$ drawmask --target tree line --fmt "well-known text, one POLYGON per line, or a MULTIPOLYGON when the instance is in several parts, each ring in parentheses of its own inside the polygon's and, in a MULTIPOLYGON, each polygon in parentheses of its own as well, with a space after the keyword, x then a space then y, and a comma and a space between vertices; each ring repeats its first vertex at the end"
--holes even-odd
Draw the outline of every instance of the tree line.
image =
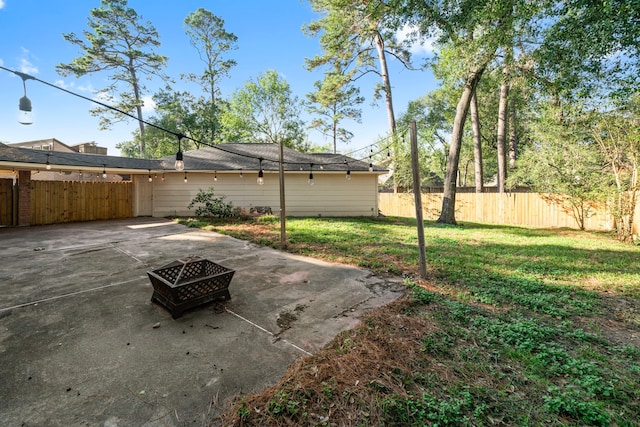
MULTIPOLYGON (((237 47, 237 37, 224 29, 224 20, 202 7, 184 18, 184 29, 203 64, 202 72, 179 76, 201 86, 201 94, 173 90, 171 78, 162 73, 168 58, 156 52, 160 45, 158 32, 123 0, 102 0, 100 7, 92 9, 82 38, 71 32, 63 38, 79 46, 84 54, 57 68, 61 75, 81 75, 108 70, 112 84, 102 90, 121 111, 135 112, 141 120, 146 76, 162 79, 166 87, 152 95, 157 109, 150 123, 193 138, 186 144, 232 142, 280 142, 302 151, 317 149, 337 151, 337 141, 348 142, 353 136, 344 123, 360 120, 363 100, 358 83, 363 76, 373 74, 379 78, 372 89, 373 99, 383 101, 388 121, 388 136, 379 142, 381 153, 392 155, 382 160, 393 173, 389 184, 395 192, 412 186, 409 149, 403 134, 410 121, 418 124, 422 185, 443 185, 444 191, 439 222, 455 224, 455 188, 473 185, 478 193, 493 185, 502 193, 517 185, 528 185, 541 192, 552 194, 571 211, 581 227, 595 204, 606 200, 611 206, 619 239, 631 242, 640 163, 640 0, 308 0, 319 18, 302 26, 303 33, 318 39, 322 53, 304 60, 307 70, 322 70, 323 76, 303 101, 294 96, 287 82, 274 70, 266 71, 224 100, 218 86, 236 64, 231 55, 237 47), (401 115, 396 115, 389 65, 392 60, 415 72, 431 71, 441 84, 437 89, 412 100, 401 115), (412 63, 411 45, 430 42, 436 50, 423 64, 412 63), (330 138, 331 147, 313 147, 306 136, 310 126, 330 138), (299 118, 304 108, 314 117, 308 126, 299 118), (410 35, 400 40, 400 31, 410 35)), ((145 126, 141 121, 133 139, 117 146, 126 156, 157 157, 175 153, 175 136, 145 126)), ((124 117, 97 109, 103 128, 124 117)))

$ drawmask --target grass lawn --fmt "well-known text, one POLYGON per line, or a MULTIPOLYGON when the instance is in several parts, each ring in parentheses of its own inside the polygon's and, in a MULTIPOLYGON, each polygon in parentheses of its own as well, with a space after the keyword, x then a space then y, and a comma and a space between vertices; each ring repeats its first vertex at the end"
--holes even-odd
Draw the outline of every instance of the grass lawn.
MULTIPOLYGON (((628 426, 640 425, 640 247, 620 244, 607 234, 466 223, 462 227, 425 223, 426 251, 430 279, 420 281, 415 220, 399 218, 362 219, 294 218, 287 219, 288 251, 322 259, 361 266, 380 274, 404 275, 407 288, 407 296, 366 316, 359 327, 339 334, 323 351, 294 363, 278 385, 256 394, 239 396, 221 417, 224 425, 422 426, 427 425, 605 425, 628 426)), ((184 223, 274 247, 279 244, 279 221, 265 216, 258 220, 179 220, 184 223)))

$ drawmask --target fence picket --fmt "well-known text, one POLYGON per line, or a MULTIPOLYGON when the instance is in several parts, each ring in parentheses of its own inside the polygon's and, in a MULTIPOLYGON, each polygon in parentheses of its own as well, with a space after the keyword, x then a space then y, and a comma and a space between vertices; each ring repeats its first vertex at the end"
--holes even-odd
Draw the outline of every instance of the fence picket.
POLYGON ((90 182, 56 181, 44 181, 32 180, 31 185, 31 225, 38 225, 106 219, 132 218, 133 212, 133 191, 131 182, 90 182))

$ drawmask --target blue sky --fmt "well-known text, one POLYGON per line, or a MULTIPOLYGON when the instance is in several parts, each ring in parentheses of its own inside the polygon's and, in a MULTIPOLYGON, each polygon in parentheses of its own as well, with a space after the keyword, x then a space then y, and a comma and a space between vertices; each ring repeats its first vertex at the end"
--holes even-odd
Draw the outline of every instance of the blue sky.
MULTIPOLYGON (((322 71, 309 72, 304 69, 304 59, 320 53, 319 40, 303 35, 301 26, 317 18, 308 2, 299 0, 245 0, 175 1, 129 0, 129 5, 158 29, 162 44, 157 51, 169 57, 166 73, 176 80, 175 89, 198 91, 194 86, 179 81, 179 74, 187 72, 201 72, 203 68, 196 51, 190 44, 183 28, 183 20, 191 12, 202 6, 225 20, 225 29, 238 36, 238 49, 229 55, 239 64, 231 70, 231 77, 221 82, 222 95, 227 97, 247 81, 270 69, 277 70, 289 83, 295 95, 302 99, 313 89, 313 82, 322 78, 322 71)), ((63 39, 61 34, 72 32, 81 35, 85 29, 90 10, 101 5, 99 0, 44 1, 40 0, 0 0, 0 65, 23 72, 89 97, 95 97, 95 91, 106 86, 106 75, 94 74, 77 79, 72 76, 63 78, 56 73, 55 66, 63 62, 67 63, 80 54, 78 49, 63 39)), ((28 126, 17 123, 18 101, 23 94, 21 78, 0 69, 0 142, 12 143, 38 139, 55 138, 70 145, 91 141, 108 148, 109 155, 119 155, 115 145, 124 140, 130 140, 132 131, 138 126, 134 121, 119 124, 106 131, 98 130, 98 119, 88 113, 94 104, 34 81, 27 81, 27 94, 33 103, 34 123, 28 126)), ((341 144, 338 148, 343 153, 370 145, 387 132, 386 112, 383 103, 371 106, 373 90, 377 78, 372 75, 358 82, 365 99, 362 124, 345 121, 344 126, 356 135, 348 145, 341 144)), ((423 71, 408 71, 391 60, 391 80, 394 91, 394 101, 397 117, 405 110, 408 102, 433 89, 436 83, 430 73, 423 71)), ((416 46, 414 59, 416 64, 423 62, 426 49, 416 46)), ((321 135, 311 130, 309 139, 316 144, 328 144, 321 135)), ((160 85, 160 81, 146 81, 149 97, 160 85)), ((148 107, 145 118, 154 113, 148 107)))

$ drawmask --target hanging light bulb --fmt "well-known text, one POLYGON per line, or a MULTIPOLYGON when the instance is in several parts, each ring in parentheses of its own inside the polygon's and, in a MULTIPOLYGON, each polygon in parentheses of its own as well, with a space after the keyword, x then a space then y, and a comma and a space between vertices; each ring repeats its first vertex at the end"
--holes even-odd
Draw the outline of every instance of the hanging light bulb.
POLYGON ((184 177, 184 183, 187 183, 188 182, 187 173, 185 170, 184 177))
POLYGON ((369 172, 372 172, 373 170, 373 164, 371 163, 369 163, 369 167, 368 168, 369 172))
POLYGON ((105 179, 107 178, 106 167, 106 165, 103 165, 103 167, 102 178, 105 179))
POLYGON ((348 182, 351 178, 351 172, 349 168, 346 173, 346 179, 348 182))
POLYGON ((262 163, 263 159, 261 157, 259 160, 260 164, 259 165, 259 170, 258 174, 257 183, 259 185, 263 185, 264 183, 264 175, 262 167, 262 163))
POLYGON ((179 150, 176 154, 175 168, 177 171, 181 171, 185 169, 184 168, 183 153, 180 151, 179 150))
POLYGON ((49 156, 51 155, 47 153, 46 155, 47 157, 45 169, 47 170, 51 170, 51 166, 49 160, 49 156))
POLYGON ((175 170, 180 171, 184 170, 184 167, 183 154, 181 150, 181 140, 184 136, 180 134, 177 135, 178 141, 178 152, 176 153, 175 170))
POLYGON ((214 182, 217 182, 218 178, 217 177, 217 171, 214 171, 214 182))
POLYGON ((310 164, 310 171, 308 181, 309 185, 312 186, 314 185, 314 179, 312 171, 313 165, 314 164, 310 164))
POLYGON ((240 170, 240 178, 243 178, 243 171, 241 167, 240 170))
POLYGON ((151 171, 149 169, 148 182, 152 182, 152 180, 153 180, 151 175, 151 171))
POLYGON ((165 179, 165 175, 163 173, 161 179, 164 183, 165 179))
POLYGON ((31 76, 23 73, 13 71, 13 72, 22 78, 24 91, 24 96, 20 98, 19 102, 19 106, 18 123, 25 125, 29 125, 33 123, 32 105, 26 93, 26 80, 35 78, 31 76))

